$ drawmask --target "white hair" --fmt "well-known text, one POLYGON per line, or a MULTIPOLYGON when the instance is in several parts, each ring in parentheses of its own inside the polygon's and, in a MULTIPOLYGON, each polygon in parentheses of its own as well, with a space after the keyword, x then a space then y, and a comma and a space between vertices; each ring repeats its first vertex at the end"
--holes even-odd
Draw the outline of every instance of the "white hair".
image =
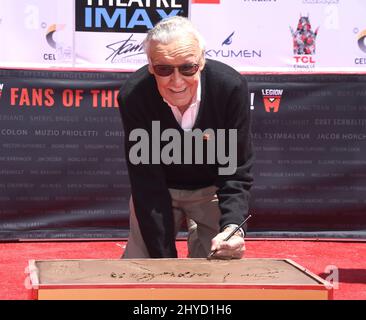
POLYGON ((188 36, 193 36, 198 42, 200 50, 204 53, 205 47, 205 41, 204 39, 195 27, 191 21, 184 17, 178 16, 174 16, 162 20, 153 27, 148 33, 144 41, 144 48, 145 52, 149 57, 149 49, 151 41, 155 41, 160 43, 167 44, 177 39, 188 36))

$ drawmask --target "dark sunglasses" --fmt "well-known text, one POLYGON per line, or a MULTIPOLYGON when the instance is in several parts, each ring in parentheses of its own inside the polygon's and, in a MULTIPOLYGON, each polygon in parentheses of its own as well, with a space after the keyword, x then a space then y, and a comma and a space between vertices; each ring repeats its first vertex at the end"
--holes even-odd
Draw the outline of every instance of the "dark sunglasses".
POLYGON ((178 68, 178 71, 184 76, 192 76, 198 72, 199 68, 199 64, 189 63, 188 64, 184 64, 176 67, 171 65, 154 65, 153 67, 155 74, 162 77, 166 77, 171 75, 174 71, 175 68, 178 68))

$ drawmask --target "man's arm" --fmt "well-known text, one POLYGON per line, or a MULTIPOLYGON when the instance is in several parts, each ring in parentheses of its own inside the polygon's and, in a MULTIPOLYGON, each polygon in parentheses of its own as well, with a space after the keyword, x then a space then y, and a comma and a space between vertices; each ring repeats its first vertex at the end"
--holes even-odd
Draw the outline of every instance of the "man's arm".
POLYGON ((249 200, 249 191, 253 182, 253 178, 250 171, 254 160, 254 157, 251 134, 251 118, 248 94, 247 81, 243 78, 240 86, 236 86, 231 95, 229 102, 226 123, 226 129, 237 129, 237 167, 235 172, 230 175, 218 175, 216 184, 219 188, 217 192, 222 216, 220 223, 222 228, 229 224, 239 224, 248 216, 249 200))
MULTIPOLYGON (((248 96, 248 86, 244 77, 240 84, 233 89, 227 108, 226 129, 237 129, 237 167, 234 173, 230 175, 218 175, 216 184, 219 188, 217 192, 220 208, 222 215, 220 221, 221 232, 216 239, 213 240, 212 249, 214 249, 222 247, 222 252, 218 251, 217 255, 230 256, 237 258, 241 256, 245 247, 241 235, 234 236, 231 240, 224 244, 222 241, 233 228, 225 228, 230 225, 239 225, 249 214, 249 191, 253 182, 253 178, 250 171, 254 160, 253 150, 251 136, 251 118, 249 101, 248 96)), ((225 140, 228 146, 229 141, 225 140)), ((246 230, 246 225, 242 228, 246 230)))

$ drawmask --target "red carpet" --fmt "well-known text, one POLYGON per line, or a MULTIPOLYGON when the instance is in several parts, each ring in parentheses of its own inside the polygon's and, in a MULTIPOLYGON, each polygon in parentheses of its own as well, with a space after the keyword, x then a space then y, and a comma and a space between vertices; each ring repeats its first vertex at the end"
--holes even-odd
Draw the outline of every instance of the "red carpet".
MULTIPOLYGON (((245 256, 249 258, 276 258, 283 259, 287 258, 292 260, 325 279, 329 274, 329 266, 337 266, 339 274, 339 280, 338 289, 334 289, 334 300, 366 300, 366 242, 322 241, 269 240, 247 239, 245 256)), ((26 268, 29 260, 60 259, 118 259, 121 255, 124 242, 112 241, 104 242, 43 242, 21 243, 0 243, 0 280, 0 299, 15 300, 21 300, 28 299, 29 290, 25 289, 26 275, 26 268)), ((178 241, 177 245, 180 257, 185 258, 187 250, 185 241, 178 241)))

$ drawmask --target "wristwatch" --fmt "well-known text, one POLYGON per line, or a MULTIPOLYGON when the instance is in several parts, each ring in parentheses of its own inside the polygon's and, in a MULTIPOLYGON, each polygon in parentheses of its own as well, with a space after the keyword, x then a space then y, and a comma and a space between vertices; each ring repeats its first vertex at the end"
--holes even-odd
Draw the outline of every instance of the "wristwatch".
MULTIPOLYGON (((242 228, 238 228, 240 229, 234 234, 240 236, 243 238, 245 237, 245 233, 243 229, 242 228)), ((226 228, 234 229, 238 227, 238 225, 236 224, 230 224, 226 225, 223 229, 224 230, 228 229, 226 228)))

